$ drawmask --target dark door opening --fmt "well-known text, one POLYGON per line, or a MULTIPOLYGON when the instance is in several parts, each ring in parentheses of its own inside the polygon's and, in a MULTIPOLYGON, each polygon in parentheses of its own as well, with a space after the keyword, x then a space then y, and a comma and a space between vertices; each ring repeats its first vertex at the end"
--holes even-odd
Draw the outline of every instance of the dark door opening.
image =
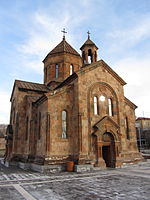
POLYGON ((104 160, 106 164, 106 168, 107 167, 115 168, 116 158, 115 151, 115 147, 114 138, 112 134, 106 132, 105 134, 104 132, 103 139, 102 154, 104 160))
POLYGON ((112 163, 111 165, 112 161, 111 163, 111 157, 110 146, 103 146, 102 148, 103 158, 106 164, 106 167, 112 167, 112 163))

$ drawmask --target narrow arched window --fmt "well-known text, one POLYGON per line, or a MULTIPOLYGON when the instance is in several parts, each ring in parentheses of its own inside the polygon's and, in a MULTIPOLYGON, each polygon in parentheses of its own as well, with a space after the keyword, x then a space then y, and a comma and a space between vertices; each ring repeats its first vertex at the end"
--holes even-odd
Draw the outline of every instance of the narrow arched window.
POLYGON ((67 138, 67 113, 64 109, 62 112, 62 138, 67 138))
POLYGON ((72 63, 70 66, 70 75, 72 75, 74 71, 72 63))
POLYGON ((113 116, 113 108, 112 99, 110 97, 108 100, 108 112, 109 116, 113 116))
POLYGON ((90 48, 88 51, 88 63, 91 64, 92 62, 92 52, 90 48))
POLYGON ((59 72, 59 67, 57 63, 56 66, 56 72, 55 77, 58 78, 59 72))
POLYGON ((126 138, 129 139, 129 130, 128 119, 129 118, 125 117, 125 126, 126 138))
POLYGON ((98 115, 98 99, 95 95, 94 98, 94 115, 98 115))

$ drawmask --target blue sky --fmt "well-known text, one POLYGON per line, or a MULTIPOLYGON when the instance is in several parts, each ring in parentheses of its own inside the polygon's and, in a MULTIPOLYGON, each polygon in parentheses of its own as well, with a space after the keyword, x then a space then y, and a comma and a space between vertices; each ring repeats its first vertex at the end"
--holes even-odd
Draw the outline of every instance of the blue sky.
POLYGON ((150 90, 149 92, 150 80, 149 76, 150 74, 150 0, 75 0, 12 0, 0 0, 0 67, 1 71, 0 76, 0 123, 9 123, 10 102, 9 102, 12 88, 15 79, 25 80, 35 82, 43 82, 43 65, 42 61, 49 51, 57 45, 62 39, 61 29, 66 28, 67 32, 66 39, 78 52, 83 43, 87 38, 87 31, 91 31, 91 38, 99 48, 99 59, 103 59, 107 63, 128 83, 125 87, 125 96, 135 103, 139 107, 136 111, 136 116, 141 116, 150 117, 150 108, 149 104, 150 98, 150 90))

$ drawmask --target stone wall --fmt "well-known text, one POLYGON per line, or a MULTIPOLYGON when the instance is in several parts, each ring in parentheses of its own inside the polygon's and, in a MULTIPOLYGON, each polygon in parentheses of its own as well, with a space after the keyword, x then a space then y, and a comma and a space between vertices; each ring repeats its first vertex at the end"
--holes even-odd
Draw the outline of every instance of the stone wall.
POLYGON ((57 54, 51 55, 45 60, 44 65, 44 83, 46 84, 50 82, 51 81, 57 80, 58 81, 62 81, 66 79, 66 78, 70 76, 70 65, 73 65, 74 71, 75 72, 79 70, 81 66, 82 62, 82 60, 80 56, 73 55, 66 53, 60 53, 62 54, 57 54), (59 69, 58 78, 56 78, 56 64, 58 64, 59 69))

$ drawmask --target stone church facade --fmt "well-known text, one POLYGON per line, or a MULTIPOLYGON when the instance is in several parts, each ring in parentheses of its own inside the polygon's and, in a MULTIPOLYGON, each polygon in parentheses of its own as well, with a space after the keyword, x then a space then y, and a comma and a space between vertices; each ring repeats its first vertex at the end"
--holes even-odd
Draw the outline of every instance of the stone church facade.
POLYGON ((119 167, 127 163, 133 163, 142 160, 141 154, 138 152, 135 127, 135 112, 136 106, 128 99, 124 95, 124 89, 125 81, 102 60, 97 61, 97 47, 89 36, 85 43, 80 47, 82 56, 72 47, 67 42, 64 36, 62 41, 47 55, 43 61, 44 65, 44 83, 42 84, 17 80, 15 81, 11 97, 11 109, 10 124, 7 130, 7 148, 5 161, 14 162, 25 168, 32 168, 38 171, 46 169, 56 169, 61 170, 65 168, 67 162, 70 160, 74 161, 77 170, 87 166, 91 168, 96 167, 104 168, 109 167, 119 167))

